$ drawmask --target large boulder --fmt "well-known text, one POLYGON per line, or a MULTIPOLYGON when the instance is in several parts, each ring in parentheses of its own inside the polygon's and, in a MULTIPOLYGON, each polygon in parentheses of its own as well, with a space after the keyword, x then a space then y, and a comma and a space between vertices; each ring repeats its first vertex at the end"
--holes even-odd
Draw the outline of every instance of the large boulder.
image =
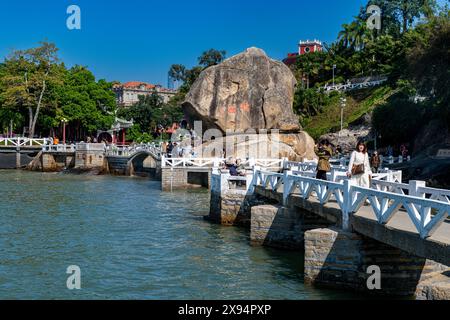
POLYGON ((282 134, 276 135, 268 134, 266 135, 262 134, 238 135, 223 137, 207 142, 196 148, 195 152, 205 158, 224 157, 233 157, 242 159, 253 158, 265 159, 282 158, 287 158, 292 161, 301 161, 312 160, 316 158, 314 151, 314 140, 305 132, 301 132, 297 134, 282 134))
POLYGON ((253 129, 257 131, 263 129, 278 129, 282 132, 296 132, 300 130, 299 122, 292 109, 296 82, 295 78, 289 68, 281 62, 269 58, 263 50, 256 48, 250 48, 244 52, 228 59, 219 65, 210 67, 203 71, 191 88, 182 106, 189 122, 202 120, 206 127, 218 129, 224 133, 228 130, 242 132, 248 129, 253 129))

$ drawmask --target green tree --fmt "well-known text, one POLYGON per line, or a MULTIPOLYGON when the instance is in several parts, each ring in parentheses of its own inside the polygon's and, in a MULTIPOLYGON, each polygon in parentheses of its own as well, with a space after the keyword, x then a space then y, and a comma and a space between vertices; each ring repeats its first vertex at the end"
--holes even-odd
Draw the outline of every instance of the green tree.
POLYGON ((390 11, 394 12, 397 18, 401 23, 402 29, 402 33, 407 32, 413 25, 416 20, 422 16, 429 18, 433 16, 435 12, 437 5, 435 0, 390 0, 388 7, 390 11))
POLYGON ((50 115, 55 121, 52 126, 58 126, 62 119, 68 119, 68 129, 71 135, 74 140, 82 139, 89 135, 96 133, 97 130, 104 130, 110 128, 114 120, 114 112, 116 108, 115 94, 112 91, 112 84, 102 80, 96 81, 95 76, 86 67, 80 66, 76 66, 66 71, 63 84, 57 88, 57 105, 56 112, 50 115))
POLYGON ((198 59, 198 61, 199 65, 204 67, 205 68, 219 64, 224 60, 226 55, 226 51, 222 50, 210 49, 207 51, 203 52, 201 56, 198 59))
POLYGON ((430 23, 421 25, 409 33, 410 40, 414 45, 407 50, 407 60, 408 68, 406 74, 408 78, 412 79, 420 94, 430 99, 432 103, 438 106, 438 117, 444 116, 450 124, 450 95, 449 91, 450 83, 450 67, 449 63, 450 57, 450 50, 449 46, 450 40, 450 21, 449 16, 445 17, 435 17, 430 23))
POLYGON ((61 69, 57 54, 58 50, 54 44, 42 41, 39 47, 23 50, 14 51, 5 61, 4 66, 4 75, 1 79, 4 90, 3 95, 3 102, 5 106, 11 109, 27 108, 29 119, 29 137, 34 136, 41 109, 46 106, 55 106, 52 103, 50 87, 57 85, 61 80, 61 69))

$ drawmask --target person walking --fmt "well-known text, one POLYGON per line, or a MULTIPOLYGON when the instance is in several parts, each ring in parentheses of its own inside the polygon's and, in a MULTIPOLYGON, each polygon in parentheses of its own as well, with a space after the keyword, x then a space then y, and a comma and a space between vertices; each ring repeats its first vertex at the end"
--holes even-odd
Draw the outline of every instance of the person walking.
POLYGON ((366 145, 363 141, 359 141, 356 147, 356 150, 352 153, 349 164, 347 175, 351 179, 351 183, 354 185, 365 188, 370 188, 370 181, 372 176, 372 172, 370 166, 369 158, 366 145))
POLYGON ((379 172, 379 168, 381 163, 381 160, 379 155, 377 151, 375 151, 370 160, 370 162, 372 170, 373 173, 376 174, 379 172))
POLYGON ((315 148, 315 152, 316 154, 319 158, 317 169, 317 174, 316 178, 322 180, 327 180, 327 172, 331 172, 331 166, 329 161, 330 159, 333 155, 333 151, 328 140, 322 140, 315 148))

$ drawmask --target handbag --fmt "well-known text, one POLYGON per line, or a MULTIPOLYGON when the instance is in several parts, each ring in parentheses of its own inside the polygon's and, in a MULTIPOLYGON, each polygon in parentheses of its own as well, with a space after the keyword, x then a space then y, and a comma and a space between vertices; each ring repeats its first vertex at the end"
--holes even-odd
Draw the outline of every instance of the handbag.
POLYGON ((365 168, 364 164, 359 164, 361 165, 353 165, 352 170, 352 175, 360 175, 364 173, 365 173, 365 168))
POLYGON ((365 173, 365 166, 364 164, 361 164, 357 165, 353 165, 352 170, 352 175, 360 175, 365 173))

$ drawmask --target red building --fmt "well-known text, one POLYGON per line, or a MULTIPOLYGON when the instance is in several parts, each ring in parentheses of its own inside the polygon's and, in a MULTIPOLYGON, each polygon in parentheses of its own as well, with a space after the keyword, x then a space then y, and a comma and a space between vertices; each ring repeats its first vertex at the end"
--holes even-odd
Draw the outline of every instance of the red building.
POLYGON ((315 40, 311 41, 307 40, 308 41, 300 41, 298 47, 298 53, 289 53, 287 58, 283 60, 284 63, 289 66, 295 64, 297 57, 298 57, 305 54, 317 52, 322 52, 323 50, 323 44, 319 40, 315 40))
POLYGON ((309 53, 317 52, 321 52, 323 51, 323 47, 322 42, 321 42, 317 40, 312 41, 306 40, 308 41, 300 41, 299 46, 299 54, 301 55, 309 53))

